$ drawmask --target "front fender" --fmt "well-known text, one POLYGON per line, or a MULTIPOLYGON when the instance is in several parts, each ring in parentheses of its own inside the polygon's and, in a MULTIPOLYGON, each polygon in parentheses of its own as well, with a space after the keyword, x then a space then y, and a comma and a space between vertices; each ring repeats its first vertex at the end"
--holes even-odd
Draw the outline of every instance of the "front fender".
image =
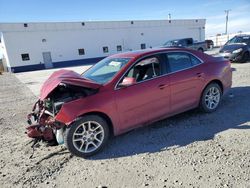
POLYGON ((104 114, 109 117, 112 122, 114 131, 115 134, 119 132, 119 127, 116 125, 119 125, 119 120, 117 115, 116 106, 114 100, 104 100, 108 98, 104 95, 100 101, 99 99, 94 96, 90 96, 88 97, 79 99, 64 104, 54 119, 68 126, 73 122, 79 117, 85 114, 90 113, 100 113, 104 114))

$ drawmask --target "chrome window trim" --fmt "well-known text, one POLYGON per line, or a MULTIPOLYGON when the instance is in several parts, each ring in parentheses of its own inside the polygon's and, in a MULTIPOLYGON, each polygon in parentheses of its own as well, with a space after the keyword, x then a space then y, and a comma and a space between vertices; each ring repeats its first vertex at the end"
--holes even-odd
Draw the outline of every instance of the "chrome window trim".
MULTIPOLYGON (((205 62, 202 60, 194 54, 190 53, 192 52, 178 50, 176 51, 165 51, 147 55, 140 58, 131 65, 119 79, 114 88, 114 90, 118 90, 123 88, 121 88, 117 87, 119 83, 121 80, 125 75, 131 68, 132 67, 137 63, 143 59, 151 56, 164 54, 173 53, 178 53, 178 52, 190 54, 191 55, 198 59, 201 63, 184 69, 172 72, 163 74, 159 76, 138 82, 130 86, 136 85, 142 83, 146 81, 149 81, 154 79, 163 77, 164 76, 171 75, 171 74, 187 70, 201 65, 205 62)), ((129 85, 128 87, 130 87, 129 85)))

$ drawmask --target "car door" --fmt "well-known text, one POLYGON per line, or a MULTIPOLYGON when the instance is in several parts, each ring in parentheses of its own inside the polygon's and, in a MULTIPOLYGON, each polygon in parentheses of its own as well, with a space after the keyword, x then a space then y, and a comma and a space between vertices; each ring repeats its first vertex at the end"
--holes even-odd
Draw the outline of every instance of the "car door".
POLYGON ((120 119, 121 130, 127 130, 143 124, 152 122, 160 117, 168 114, 170 109, 170 92, 169 87, 170 81, 167 75, 163 76, 164 72, 162 64, 161 56, 150 56, 143 59, 134 64, 130 70, 121 78, 120 83, 124 78, 131 77, 136 78, 136 83, 127 87, 120 88, 118 85, 115 91, 115 100, 116 102, 118 115, 120 119), (154 59, 157 59, 158 65, 153 66, 155 70, 153 72, 158 72, 152 76, 152 68, 150 64, 146 64, 154 59))
POLYGON ((166 54, 168 62, 168 67, 170 74, 170 78, 171 82, 170 86, 171 92, 171 113, 174 114, 185 111, 194 107, 198 106, 202 89, 204 84, 204 75, 202 65, 202 61, 197 58, 191 54, 184 52, 172 52, 166 54))

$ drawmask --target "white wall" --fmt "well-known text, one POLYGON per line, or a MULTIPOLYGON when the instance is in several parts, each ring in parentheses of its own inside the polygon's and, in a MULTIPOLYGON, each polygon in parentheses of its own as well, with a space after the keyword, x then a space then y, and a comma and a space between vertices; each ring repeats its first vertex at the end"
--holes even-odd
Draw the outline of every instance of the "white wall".
POLYGON ((2 40, 3 42, 3 37, 1 31, 0 34, 0 59, 2 59, 3 55, 4 46, 2 40))
POLYGON ((82 26, 81 22, 67 23, 28 23, 28 27, 24 27, 23 23, 15 24, 0 24, 0 30, 3 34, 5 48, 7 49, 8 61, 12 67, 38 64, 43 62, 42 52, 51 52, 53 62, 58 62, 63 61, 105 56, 116 53, 116 45, 123 45, 123 51, 131 49, 133 50, 140 49, 140 44, 145 42, 147 47, 151 47, 160 46, 168 40, 177 38, 192 37, 196 40, 205 40, 205 22, 204 18, 199 20, 171 20, 170 24, 168 20, 136 21, 132 25, 130 21, 100 22, 85 22, 85 26, 82 26), (21 54, 29 52, 30 60, 28 61, 22 61, 21 54), (78 55, 78 48, 85 48, 85 55, 82 56, 78 55), (109 53, 103 53, 103 46, 109 46, 109 53), (42 42, 42 39, 46 39, 46 42, 42 42))
POLYGON ((4 37, 2 33, 1 32, 1 37, 0 50, 2 54, 2 60, 5 70, 7 66, 8 67, 11 67, 10 63, 9 56, 7 53, 7 45, 6 45, 4 37))

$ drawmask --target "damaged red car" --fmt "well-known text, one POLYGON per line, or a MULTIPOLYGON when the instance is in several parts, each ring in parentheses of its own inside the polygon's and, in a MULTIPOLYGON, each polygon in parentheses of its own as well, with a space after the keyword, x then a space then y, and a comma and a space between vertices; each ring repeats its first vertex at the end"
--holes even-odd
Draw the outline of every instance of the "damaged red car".
POLYGON ((29 137, 39 140, 60 144, 64 143, 70 152, 76 156, 85 157, 92 155, 101 150, 111 135, 118 135, 140 126, 146 125, 188 110, 199 107, 203 112, 212 112, 217 109, 221 101, 222 96, 230 89, 232 82, 232 73, 229 61, 218 57, 213 57, 203 53, 189 49, 179 48, 161 48, 157 49, 152 49, 122 53, 113 55, 102 60, 80 75, 72 71, 62 70, 54 72, 42 86, 39 99, 35 104, 33 108, 32 113, 28 115, 28 122, 27 133, 29 137))

